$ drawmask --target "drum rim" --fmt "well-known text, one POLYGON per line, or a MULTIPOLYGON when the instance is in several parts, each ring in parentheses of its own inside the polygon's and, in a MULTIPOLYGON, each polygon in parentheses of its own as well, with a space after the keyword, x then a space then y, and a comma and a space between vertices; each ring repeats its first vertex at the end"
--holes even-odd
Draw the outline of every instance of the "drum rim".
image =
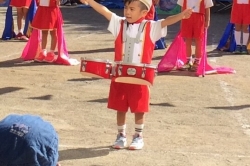
MULTIPOLYGON (((134 66, 143 67, 144 65, 143 63, 133 63, 123 62, 117 61, 115 62, 118 66, 119 64, 124 65, 130 65, 134 66)), ((145 67, 150 68, 157 68, 157 65, 149 64, 145 64, 145 66, 145 67)))
POLYGON ((99 62, 112 63, 114 63, 108 59, 104 60, 99 58, 86 58, 82 57, 81 60, 82 61, 87 60, 85 61, 99 62))

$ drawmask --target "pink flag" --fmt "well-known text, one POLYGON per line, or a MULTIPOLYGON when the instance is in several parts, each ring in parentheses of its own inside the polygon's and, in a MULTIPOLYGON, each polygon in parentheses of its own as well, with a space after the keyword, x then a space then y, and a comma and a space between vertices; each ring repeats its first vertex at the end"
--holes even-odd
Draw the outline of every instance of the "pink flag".
POLYGON ((34 60, 35 57, 40 53, 41 49, 41 43, 40 45, 41 39, 41 35, 39 30, 35 29, 33 29, 30 37, 29 40, 26 45, 22 53, 21 58, 26 61, 30 60, 34 60))
POLYGON ((206 49, 207 41, 207 27, 204 32, 204 35, 202 43, 202 56, 201 61, 197 70, 196 75, 198 76, 202 76, 200 75, 205 76, 207 74, 228 74, 235 73, 235 70, 231 68, 225 67, 218 67, 214 68, 209 65, 207 61, 207 53, 206 49))
POLYGON ((162 72, 167 71, 167 72, 172 70, 176 67, 177 68, 181 67, 186 61, 186 47, 184 41, 179 32, 175 38, 167 51, 161 60, 158 65, 158 72, 162 72))

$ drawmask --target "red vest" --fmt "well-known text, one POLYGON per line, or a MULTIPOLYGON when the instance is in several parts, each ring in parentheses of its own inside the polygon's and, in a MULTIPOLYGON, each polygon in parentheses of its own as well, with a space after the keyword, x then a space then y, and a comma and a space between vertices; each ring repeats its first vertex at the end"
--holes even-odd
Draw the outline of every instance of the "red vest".
MULTIPOLYGON (((201 1, 199 5, 197 3, 197 6, 199 6, 200 10, 199 9, 199 13, 204 14, 205 14, 205 4, 204 0, 201 0, 201 1)), ((187 7, 187 0, 184 0, 182 9, 185 10, 187 7)))
MULTIPOLYGON (((150 22, 147 22, 145 26, 144 31, 142 34, 145 34, 144 37, 142 45, 143 45, 141 56, 141 63, 143 63, 150 64, 151 62, 154 49, 155 45, 151 40, 150 35, 150 22)), ((124 49, 122 35, 123 37, 123 30, 124 20, 122 20, 121 23, 121 25, 119 33, 115 41, 115 56, 114 61, 122 61, 123 59, 124 54, 123 51, 124 49)))

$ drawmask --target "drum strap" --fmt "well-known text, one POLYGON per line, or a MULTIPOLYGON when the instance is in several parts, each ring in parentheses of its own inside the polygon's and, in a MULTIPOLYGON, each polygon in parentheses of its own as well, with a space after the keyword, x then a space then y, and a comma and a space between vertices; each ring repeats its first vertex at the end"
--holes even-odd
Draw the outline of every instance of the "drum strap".
MULTIPOLYGON (((136 43, 139 43, 140 39, 140 37, 144 29, 146 24, 146 23, 149 21, 145 20, 141 22, 139 26, 138 31, 136 38, 136 43)), ((128 23, 125 19, 123 23, 123 35, 122 33, 123 37, 122 35, 123 41, 124 42, 126 42, 127 38, 126 31, 128 27, 129 24, 128 23)))
POLYGON ((125 19, 123 26, 123 32, 122 37, 123 39, 123 43, 125 43, 125 51, 124 49, 125 57, 123 58, 127 59, 124 61, 128 62, 132 62, 133 55, 134 49, 134 47, 135 43, 139 43, 140 42, 141 34, 143 33, 145 26, 147 22, 146 20, 142 21, 139 26, 138 31, 138 32, 135 38, 132 38, 126 35, 126 32, 128 25, 127 21, 125 19))

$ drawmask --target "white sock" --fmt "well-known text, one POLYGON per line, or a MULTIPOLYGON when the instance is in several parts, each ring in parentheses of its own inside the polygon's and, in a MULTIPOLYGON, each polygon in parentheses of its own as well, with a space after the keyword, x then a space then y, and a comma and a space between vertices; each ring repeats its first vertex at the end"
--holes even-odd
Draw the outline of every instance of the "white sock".
POLYGON ((137 134, 141 136, 142 135, 143 127, 144 129, 144 124, 135 124, 135 134, 137 134))
POLYGON ((246 46, 248 42, 249 37, 249 33, 243 33, 243 40, 242 45, 245 45, 246 46))
POLYGON ((46 49, 42 49, 42 52, 45 56, 47 54, 47 50, 46 49))
POLYGON ((118 133, 122 133, 125 137, 126 133, 126 124, 125 124, 121 126, 117 126, 118 132, 118 133))
POLYGON ((241 31, 235 31, 235 35, 236 45, 241 45, 241 31))
POLYGON ((23 29, 21 29, 17 31, 19 32, 17 33, 22 33, 23 35, 23 29))

